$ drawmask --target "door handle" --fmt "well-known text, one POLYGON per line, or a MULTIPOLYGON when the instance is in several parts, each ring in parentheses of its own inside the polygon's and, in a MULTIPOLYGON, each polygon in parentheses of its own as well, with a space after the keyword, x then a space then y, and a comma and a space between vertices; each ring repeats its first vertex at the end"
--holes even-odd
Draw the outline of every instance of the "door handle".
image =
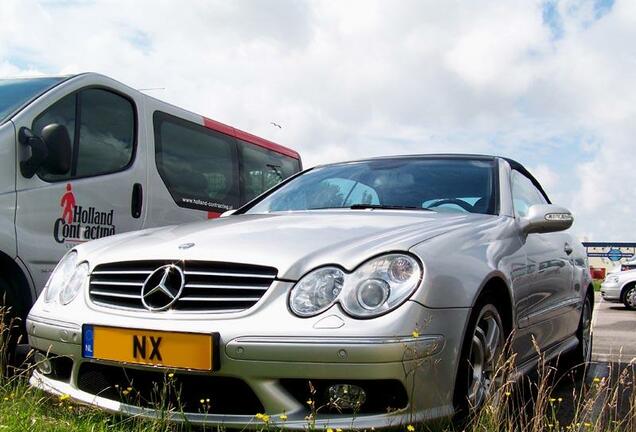
POLYGON ((140 217, 141 215, 143 200, 143 191, 141 183, 135 183, 133 186, 131 202, 131 213, 132 217, 136 219, 140 217))
POLYGON ((564 252, 568 255, 569 255, 573 252, 573 248, 571 247, 569 243, 565 243, 564 248, 564 252))

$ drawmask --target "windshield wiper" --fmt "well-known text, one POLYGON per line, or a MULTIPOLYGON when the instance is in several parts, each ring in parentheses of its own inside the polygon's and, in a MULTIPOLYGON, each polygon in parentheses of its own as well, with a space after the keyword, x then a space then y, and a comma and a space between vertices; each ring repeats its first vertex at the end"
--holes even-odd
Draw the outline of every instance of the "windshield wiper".
POLYGON ((431 211, 435 211, 431 209, 412 206, 387 205, 370 204, 354 204, 349 208, 354 210, 363 209, 375 209, 398 210, 412 210, 431 211))

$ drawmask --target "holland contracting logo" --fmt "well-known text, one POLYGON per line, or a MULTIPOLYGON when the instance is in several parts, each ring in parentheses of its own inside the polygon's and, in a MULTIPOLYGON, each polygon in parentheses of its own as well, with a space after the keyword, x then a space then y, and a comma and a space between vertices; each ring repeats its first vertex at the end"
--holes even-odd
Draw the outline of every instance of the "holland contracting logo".
POLYGON ((66 184, 66 191, 62 196, 60 202, 62 209, 61 217, 54 222, 53 235, 57 243, 73 242, 77 243, 100 238, 115 234, 116 230, 113 222, 114 210, 104 211, 99 211, 94 207, 89 207, 85 208, 77 204, 75 196, 73 192, 71 183, 66 184))

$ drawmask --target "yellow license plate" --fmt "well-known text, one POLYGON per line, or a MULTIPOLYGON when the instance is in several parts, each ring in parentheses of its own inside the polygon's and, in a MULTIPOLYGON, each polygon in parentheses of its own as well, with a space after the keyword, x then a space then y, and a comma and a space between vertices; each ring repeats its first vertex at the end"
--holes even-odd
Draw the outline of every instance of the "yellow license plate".
POLYGON ((156 331, 85 325, 83 329, 83 340, 82 345, 83 357, 88 358, 126 363, 161 366, 168 368, 177 368, 203 370, 218 370, 218 356, 214 355, 218 344, 218 334, 202 334, 156 331))

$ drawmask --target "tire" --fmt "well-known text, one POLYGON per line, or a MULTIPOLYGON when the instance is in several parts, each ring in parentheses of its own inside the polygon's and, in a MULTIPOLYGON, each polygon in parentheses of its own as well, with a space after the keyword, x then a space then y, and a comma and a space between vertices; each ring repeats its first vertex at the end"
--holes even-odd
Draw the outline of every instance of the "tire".
POLYGON ((18 343, 25 343, 23 315, 25 311, 22 304, 15 295, 11 285, 5 279, 0 279, 0 370, 0 374, 12 373, 6 366, 13 368, 17 366, 15 354, 18 343))
POLYGON ((583 375, 587 366, 591 361, 593 337, 592 327, 593 303, 591 299, 593 297, 588 293, 585 298, 578 327, 576 333, 579 343, 575 349, 565 354, 559 361, 558 369, 562 372, 568 372, 572 371, 577 375, 583 375))
POLYGON ((625 292, 622 297, 625 307, 630 310, 636 310, 636 284, 632 284, 626 288, 625 292))
POLYGON ((501 357, 505 344, 506 336, 500 313, 494 302, 487 296, 476 304, 468 324, 462 348, 454 394, 454 399, 456 410, 455 420, 461 422, 467 418, 468 414, 481 408, 491 392, 491 387, 496 377, 497 364, 501 357))

